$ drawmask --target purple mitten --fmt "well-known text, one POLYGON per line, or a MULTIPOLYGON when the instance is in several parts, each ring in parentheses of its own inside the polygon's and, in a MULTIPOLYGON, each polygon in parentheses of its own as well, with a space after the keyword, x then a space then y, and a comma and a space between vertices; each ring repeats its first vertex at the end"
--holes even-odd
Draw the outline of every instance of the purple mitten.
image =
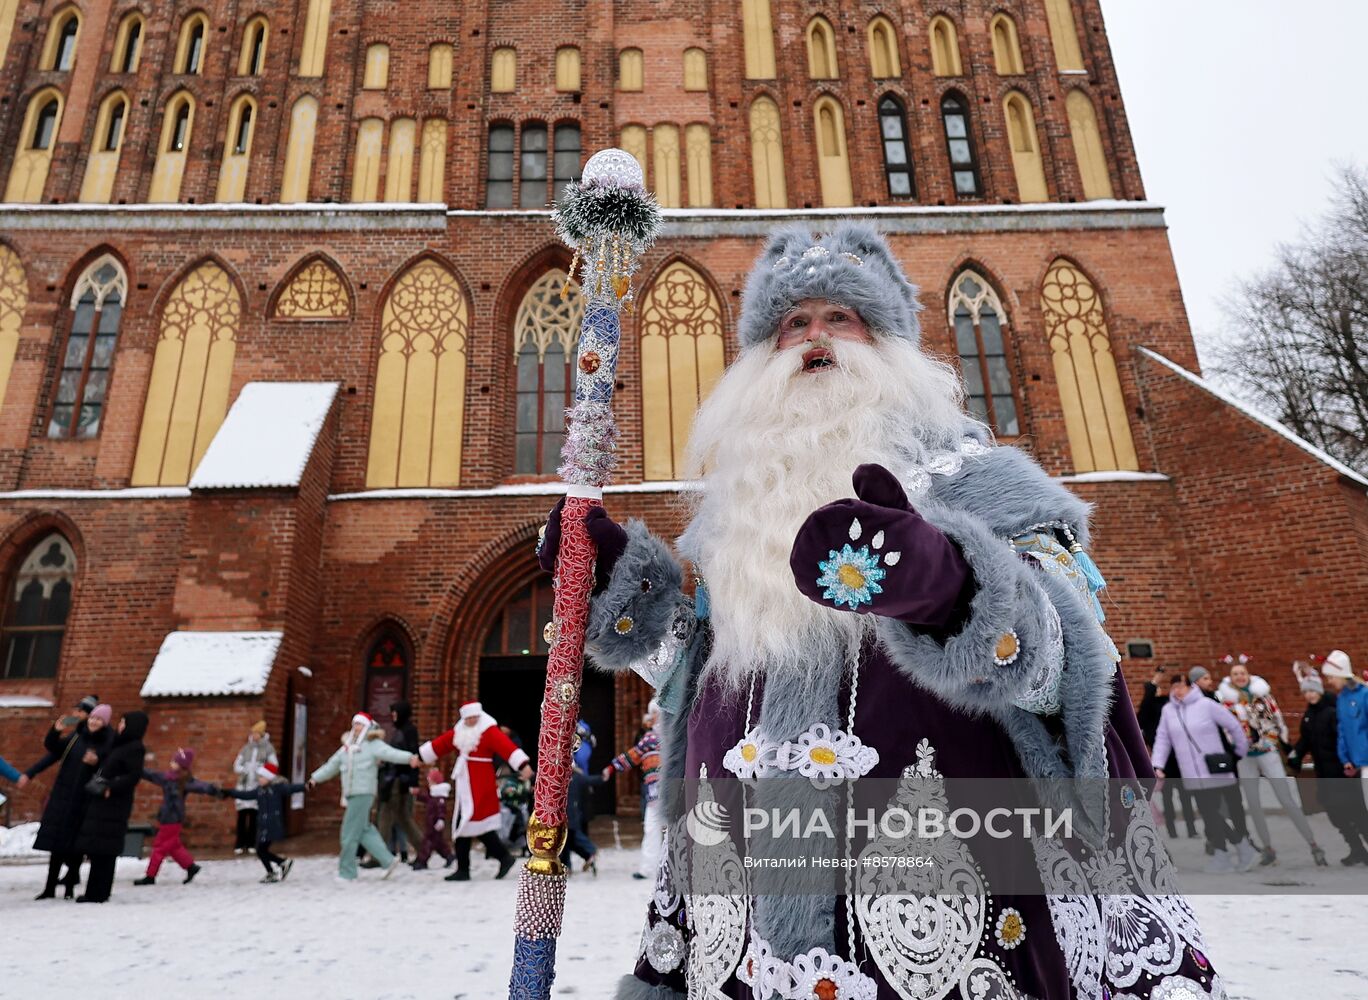
MULTIPOLYGON (((584 524, 597 550, 595 569, 595 595, 606 588, 614 566, 626 548, 628 537, 626 531, 613 520, 602 506, 593 506, 585 516, 584 524)), ((536 550, 539 565, 545 572, 553 572, 558 554, 561 535, 561 518, 564 502, 563 496, 554 506, 548 516, 545 528, 536 550)))
POLYGON ((789 560, 799 591, 819 604, 892 618, 926 630, 944 630, 961 619, 975 590, 971 570, 954 543, 913 509, 895 476, 881 465, 860 465, 852 476, 856 497, 827 504, 811 514, 798 532, 789 560))

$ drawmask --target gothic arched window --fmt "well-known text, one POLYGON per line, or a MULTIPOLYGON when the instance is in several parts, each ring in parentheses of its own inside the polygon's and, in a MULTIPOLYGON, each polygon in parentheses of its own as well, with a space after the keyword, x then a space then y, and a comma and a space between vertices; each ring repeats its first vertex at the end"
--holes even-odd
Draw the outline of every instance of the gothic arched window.
POLYGON ((552 475, 558 467, 565 431, 564 413, 573 390, 571 363, 576 349, 583 305, 578 284, 559 268, 548 270, 529 289, 518 309, 514 330, 516 381, 515 473, 552 475))
POLYGON ((957 94, 952 92, 945 95, 941 103, 941 108, 954 187, 956 195, 975 196, 980 195, 979 173, 972 139, 967 103, 957 94))
POLYGON ((100 427, 127 289, 127 280, 123 270, 112 257, 105 256, 93 263, 77 282, 71 298, 73 317, 58 379, 54 404, 48 430, 49 438, 96 437, 100 427))
POLYGON ((878 110, 885 171, 890 198, 915 198, 915 189, 910 150, 908 141, 905 110, 901 101, 889 93, 879 100, 878 110))
POLYGON ((56 676, 76 571, 76 561, 70 545, 61 534, 55 532, 46 536, 28 551, 9 587, 3 621, 3 679, 52 678, 56 676))
POLYGON ((1014 437, 1022 433, 1005 346, 1006 313, 996 293, 981 276, 966 270, 955 282, 950 295, 949 310, 971 414, 989 425, 997 436, 1014 437))
POLYGON ((388 720, 392 703, 406 699, 412 658, 407 643, 391 628, 385 628, 378 633, 367 648, 365 659, 365 710, 375 719, 388 720))

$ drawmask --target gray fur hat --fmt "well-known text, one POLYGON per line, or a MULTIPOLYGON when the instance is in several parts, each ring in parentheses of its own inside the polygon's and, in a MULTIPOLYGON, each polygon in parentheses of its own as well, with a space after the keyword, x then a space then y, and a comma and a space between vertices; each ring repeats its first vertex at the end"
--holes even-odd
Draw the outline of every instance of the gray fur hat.
POLYGON ((802 225, 783 226, 772 235, 746 282, 738 333, 743 349, 772 341, 782 316, 797 302, 810 298, 829 300, 854 309, 870 329, 916 341, 920 339, 918 290, 909 280, 881 234, 868 223, 849 220, 840 222, 830 234, 821 238, 802 225))

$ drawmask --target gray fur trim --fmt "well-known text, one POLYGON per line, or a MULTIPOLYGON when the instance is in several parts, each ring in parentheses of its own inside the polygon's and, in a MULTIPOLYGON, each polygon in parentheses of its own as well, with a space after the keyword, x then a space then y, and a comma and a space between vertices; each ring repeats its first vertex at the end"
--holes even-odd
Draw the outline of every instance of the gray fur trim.
POLYGON ((977 586, 964 627, 942 643, 893 619, 878 619, 878 635, 895 664, 914 681, 954 706, 972 713, 1005 712, 1038 668, 1037 658, 1048 653, 1048 600, 1027 566, 1007 542, 994 535, 981 521, 970 514, 928 504, 919 513, 956 543, 968 563, 977 586), (1004 667, 994 664, 994 650, 1000 638, 1011 630, 1016 632, 1019 652, 1015 662, 1004 667))
POLYGON ((932 475, 930 497, 946 507, 968 511, 982 520, 990 532, 1002 538, 1012 538, 1039 524, 1060 520, 1070 525, 1080 544, 1087 545, 1090 505, 1048 476, 1033 459, 1015 447, 1001 445, 981 456, 967 457, 960 472, 951 476, 932 475))
POLYGON ((597 667, 612 672, 619 671, 655 652, 667 635, 677 610, 688 601, 682 592, 682 570, 665 543, 651 534, 643 522, 631 519, 627 524, 628 544, 613 569, 608 587, 592 600, 585 648, 597 667), (624 616, 632 618, 631 630, 620 635, 614 624, 624 616))
POLYGON ((780 319, 795 303, 808 298, 831 300, 854 309, 871 329, 917 341, 920 337, 918 290, 909 280, 881 234, 867 223, 843 219, 828 236, 821 238, 802 225, 783 226, 773 234, 752 269, 744 293, 738 335, 743 348, 766 343, 775 336, 780 319), (827 255, 804 258, 803 253, 816 245, 825 248, 827 255), (858 264, 844 253, 859 259, 858 264))
POLYGON ((623 977, 619 982, 615 994, 615 1000, 684 1000, 685 994, 677 992, 665 985, 651 985, 631 975, 623 977))
MULTIPOLYGON (((660 738, 661 770, 659 784, 663 812, 667 828, 684 816, 686 769, 689 713, 685 711, 678 714, 662 711, 658 732, 660 738)), ((691 646, 686 653, 687 659, 680 669, 688 671, 686 675, 687 690, 684 705, 692 705, 696 691, 696 679, 706 658, 706 643, 698 640, 706 630, 701 622, 691 646)))

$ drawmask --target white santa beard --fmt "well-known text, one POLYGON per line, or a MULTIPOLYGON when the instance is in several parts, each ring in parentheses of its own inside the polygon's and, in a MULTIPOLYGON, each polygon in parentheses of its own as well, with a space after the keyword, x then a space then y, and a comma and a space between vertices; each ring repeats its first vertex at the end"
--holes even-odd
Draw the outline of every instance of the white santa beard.
POLYGON ((472 753, 478 746, 482 737, 487 730, 496 724, 492 718, 486 714, 480 717, 480 721, 474 725, 470 725, 464 720, 457 724, 454 730, 453 742, 459 752, 468 755, 472 753))
POLYGON ((872 461, 895 471, 958 439, 969 425, 960 408, 961 391, 957 373, 901 338, 881 337, 872 345, 841 341, 832 345, 836 366, 810 374, 802 371, 803 344, 777 353, 766 346, 742 352, 700 409, 690 442, 689 459, 694 474, 703 473, 704 485, 683 544, 702 572, 709 591, 714 646, 705 670, 739 687, 756 674, 789 674, 813 686, 825 683, 831 672, 815 667, 852 664, 873 625, 873 619, 817 605, 798 590, 788 561, 793 542, 804 520, 819 506, 854 494, 850 476, 858 465, 872 461))

